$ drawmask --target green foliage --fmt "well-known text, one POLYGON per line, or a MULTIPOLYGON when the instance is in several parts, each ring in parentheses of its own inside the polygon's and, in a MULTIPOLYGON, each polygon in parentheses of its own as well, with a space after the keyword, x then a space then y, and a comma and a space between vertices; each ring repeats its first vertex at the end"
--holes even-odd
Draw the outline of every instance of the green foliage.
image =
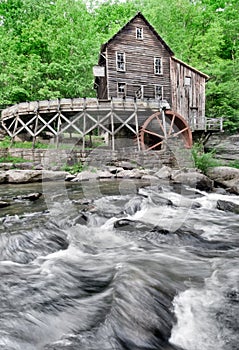
POLYGON ((0 148, 9 148, 11 143, 11 138, 9 136, 5 136, 3 140, 0 141, 0 148))
POLYGON ((230 161, 227 165, 231 167, 239 169, 239 161, 237 160, 233 160, 235 161, 230 161))
POLYGON ((202 0, 198 1, 182 0, 127 0, 123 2, 117 0, 104 2, 91 0, 57 0, 53 1, 45 0, 5 0, 0 2, 0 104, 12 104, 28 100, 37 100, 66 97, 94 97, 92 66, 97 63, 100 46, 114 35, 137 11, 141 11, 174 52, 175 56, 196 67, 210 76, 206 91, 207 98, 206 109, 206 114, 208 118, 224 117, 225 121, 224 126, 228 131, 239 131, 239 42, 238 38, 239 6, 238 0, 202 0))
POLYGON ((200 143, 195 143, 193 146, 192 150, 192 154, 194 162, 196 168, 200 170, 201 170, 205 175, 208 169, 208 168, 222 165, 220 161, 215 158, 215 152, 214 150, 210 152, 206 153, 204 152, 203 145, 200 143))
POLYGON ((27 160, 20 157, 16 157, 9 155, 5 157, 1 157, 0 159, 0 163, 12 163, 14 164, 27 162, 27 160))
MULTIPOLYGON (((11 138, 9 136, 5 136, 3 140, 1 141, 0 142, 0 148, 22 148, 29 149, 33 148, 33 142, 31 141, 19 141, 11 142, 11 138)), ((35 143, 34 148, 45 149, 51 147, 51 145, 49 145, 42 143, 38 141, 38 142, 35 143)))
POLYGON ((86 170, 86 166, 84 165, 80 162, 76 163, 72 165, 66 165, 62 167, 62 170, 65 171, 69 172, 70 174, 74 174, 84 171, 82 170, 86 170))

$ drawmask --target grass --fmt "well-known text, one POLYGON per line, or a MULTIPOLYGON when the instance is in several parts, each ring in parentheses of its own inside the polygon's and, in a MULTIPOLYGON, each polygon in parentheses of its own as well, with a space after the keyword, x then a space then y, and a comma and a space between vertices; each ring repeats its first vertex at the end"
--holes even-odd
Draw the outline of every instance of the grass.
POLYGON ((230 161, 227 165, 231 167, 239 169, 239 160, 232 160, 234 161, 230 161))
MULTIPOLYGON (((6 135, 4 139, 0 141, 0 148, 15 148, 32 149, 33 147, 33 142, 31 141, 17 141, 11 142, 11 138, 7 136, 6 135)), ((99 147, 104 145, 104 142, 101 136, 91 136, 92 144, 92 146, 88 146, 90 142, 90 138, 87 134, 86 137, 86 145, 85 150, 90 150, 94 148, 99 147)), ((56 148, 56 144, 44 143, 37 141, 34 146, 35 149, 41 149, 56 148)), ((59 144, 59 149, 71 149, 76 147, 80 149, 82 146, 81 144, 77 145, 78 144, 70 144, 64 143, 64 138, 59 144)))
MULTIPOLYGON (((33 142, 29 141, 16 141, 12 143, 11 140, 12 139, 8 136, 4 136, 6 137, 4 139, 0 141, 0 148, 18 148, 31 149, 33 146, 33 142)), ((50 145, 42 143, 38 141, 37 143, 36 141, 34 148, 38 148, 43 149, 50 147, 48 146, 50 145)))
POLYGON ((0 158, 0 163, 12 163, 14 164, 27 162, 29 161, 20 157, 16 157, 8 155, 9 156, 3 157, 0 158))

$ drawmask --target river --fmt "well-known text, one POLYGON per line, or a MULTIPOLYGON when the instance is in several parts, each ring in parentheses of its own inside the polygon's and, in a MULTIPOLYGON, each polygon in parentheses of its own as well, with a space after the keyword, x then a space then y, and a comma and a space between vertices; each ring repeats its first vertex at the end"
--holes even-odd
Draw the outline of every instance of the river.
POLYGON ((74 184, 51 183, 20 185, 0 185, 0 197, 4 200, 11 200, 12 205, 0 210, 0 267, 1 278, 0 289, 0 349, 7 350, 196 350, 239 350, 239 223, 237 214, 216 209, 217 200, 225 200, 239 204, 239 196, 203 192, 183 187, 176 187, 166 182, 149 184, 127 180, 96 183, 74 184), (33 202, 20 197, 31 192, 43 192, 42 197, 33 202))

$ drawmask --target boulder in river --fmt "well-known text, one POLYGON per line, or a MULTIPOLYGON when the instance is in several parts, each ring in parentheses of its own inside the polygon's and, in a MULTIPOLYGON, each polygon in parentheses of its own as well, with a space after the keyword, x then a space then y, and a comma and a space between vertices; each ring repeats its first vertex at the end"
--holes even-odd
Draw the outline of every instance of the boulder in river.
POLYGON ((5 183, 7 178, 6 173, 5 171, 0 171, 0 183, 5 183))
POLYGON ((195 170, 193 171, 176 170, 172 172, 171 178, 175 183, 179 183, 187 185, 191 187, 193 187, 203 191, 211 191, 213 188, 213 181, 205 175, 195 170))
POLYGON ((232 212, 238 214, 239 214, 239 205, 235 203, 229 201, 219 200, 218 199, 216 208, 223 211, 227 211, 232 212))
POLYGON ((38 170, 24 170, 12 169, 14 170, 9 170, 5 173, 6 179, 5 183, 6 182, 11 183, 30 183, 42 181, 48 181, 65 180, 65 179, 68 174, 67 172, 63 171, 56 171, 42 170, 44 171, 38 170))
POLYGON ((134 170, 123 170, 117 173, 117 178, 142 178, 142 174, 143 175, 141 171, 137 169, 132 169, 134 170))
POLYGON ((239 194, 239 169, 234 168, 226 166, 219 166, 217 167, 213 167, 208 169, 207 174, 215 183, 223 187, 228 188, 231 193, 239 194))
POLYGON ((162 166, 154 175, 160 179, 169 179, 171 175, 172 171, 172 168, 171 168, 167 166, 162 166))
POLYGON ((7 182, 10 183, 20 183, 37 182, 41 180, 42 178, 42 172, 38 170, 20 170, 14 169, 6 172, 7 182))
POLYGON ((32 193, 25 195, 19 196, 12 198, 15 199, 26 200, 35 201, 41 197, 42 195, 42 193, 36 192, 37 193, 32 193))
POLYGON ((9 202, 0 200, 0 208, 2 208, 10 206, 12 204, 9 202))

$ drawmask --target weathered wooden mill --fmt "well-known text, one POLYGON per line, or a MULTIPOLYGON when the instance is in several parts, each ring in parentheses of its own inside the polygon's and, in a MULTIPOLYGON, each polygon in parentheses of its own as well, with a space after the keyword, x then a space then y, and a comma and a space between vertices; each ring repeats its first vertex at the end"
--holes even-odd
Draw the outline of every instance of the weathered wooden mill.
POLYGON ((184 146, 190 148, 192 144, 192 133, 197 130, 206 130, 210 128, 223 128, 220 120, 206 120, 205 115, 205 86, 208 76, 174 57, 173 52, 141 13, 138 13, 106 43, 101 48, 98 65, 93 68, 95 79, 94 85, 97 92, 97 98, 77 98, 39 101, 22 103, 15 105, 3 110, 1 121, 3 127, 13 139, 18 135, 26 133, 35 141, 37 137, 47 132, 53 135, 58 145, 60 139, 65 138, 67 134, 77 133, 84 151, 86 136, 90 134, 95 130, 99 133, 104 132, 109 135, 109 143, 112 150, 117 149, 117 140, 121 137, 132 141, 131 146, 138 150, 153 151, 162 150, 169 141, 178 139, 182 140, 184 146))

